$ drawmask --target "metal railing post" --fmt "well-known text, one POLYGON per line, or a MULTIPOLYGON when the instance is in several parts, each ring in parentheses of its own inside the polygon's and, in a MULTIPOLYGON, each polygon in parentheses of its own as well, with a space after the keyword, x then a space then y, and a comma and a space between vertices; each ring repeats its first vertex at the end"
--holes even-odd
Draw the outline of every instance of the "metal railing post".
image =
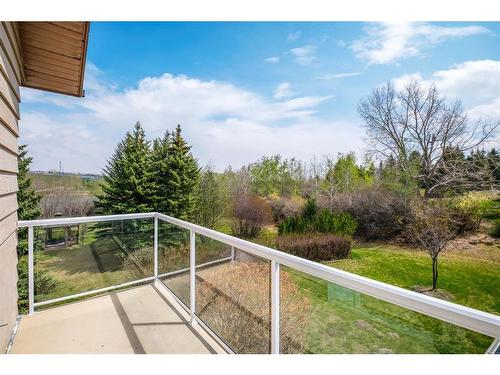
POLYGON ((271 354, 280 354, 280 264, 275 261, 271 261, 271 354))
POLYGON ((158 279, 158 267, 159 269, 158 262, 158 219, 156 215, 154 218, 154 277, 158 279))
POLYGON ((34 314, 34 235, 33 226, 29 226, 28 229, 28 293, 29 311, 29 315, 34 314))
POLYGON ((231 262, 234 262, 235 258, 235 251, 234 247, 231 247, 231 253, 230 258, 231 256, 231 262))
POLYGON ((196 308, 196 302, 195 298, 196 294, 196 281, 195 274, 196 270, 195 266, 196 256, 196 252, 195 243, 196 235, 194 231, 190 229, 190 304, 191 324, 196 324, 195 314, 196 308))

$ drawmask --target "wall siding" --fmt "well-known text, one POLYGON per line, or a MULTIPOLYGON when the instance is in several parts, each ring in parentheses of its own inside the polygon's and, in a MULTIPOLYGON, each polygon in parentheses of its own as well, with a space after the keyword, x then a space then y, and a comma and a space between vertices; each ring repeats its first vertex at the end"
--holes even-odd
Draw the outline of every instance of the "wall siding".
POLYGON ((17 233, 13 232, 0 246, 0 296, 0 354, 5 352, 7 346, 18 314, 17 307, 17 253, 16 249, 17 243, 17 233))
POLYGON ((16 249, 17 243, 17 198, 16 193, 18 189, 17 180, 18 129, 19 109, 19 83, 21 78, 20 53, 16 25, 8 22, 0 22, 0 29, 0 354, 5 351, 18 314, 17 307, 17 253, 16 249))

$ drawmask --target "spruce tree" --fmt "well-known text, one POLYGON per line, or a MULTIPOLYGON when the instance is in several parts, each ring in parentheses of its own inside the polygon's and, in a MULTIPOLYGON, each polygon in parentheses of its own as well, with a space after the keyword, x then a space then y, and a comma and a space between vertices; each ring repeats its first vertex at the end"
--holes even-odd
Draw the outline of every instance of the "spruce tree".
POLYGON ((167 133, 163 138, 158 139, 154 142, 153 147, 151 166, 154 170, 153 178, 155 210, 175 217, 181 219, 192 219, 194 210, 196 197, 195 190, 198 183, 200 170, 198 166, 197 161, 190 152, 191 148, 182 136, 181 128, 179 124, 172 134, 167 133))
MULTIPOLYGON (((31 220, 39 218, 42 212, 40 205, 41 196, 37 194, 31 185, 32 181, 29 175, 29 168, 32 161, 32 157, 27 156, 26 144, 19 147, 18 164, 18 176, 17 174, 18 186, 17 198, 18 204, 18 211, 17 211, 19 220, 31 220)), ((19 239, 17 249, 19 256, 27 254, 27 228, 19 228, 19 239)))
POLYGON ((166 199, 170 194, 172 189, 168 182, 171 175, 169 170, 168 159, 172 137, 170 132, 166 131, 163 137, 155 139, 153 142, 150 160, 151 175, 152 179, 151 180, 153 192, 151 199, 154 211, 166 214, 171 214, 171 209, 167 199, 166 199))
POLYGON ((149 142, 146 141, 144 131, 139 122, 137 122, 132 132, 128 132, 125 137, 118 145, 113 155, 105 168, 103 173, 102 194, 98 195, 98 201, 96 205, 104 214, 137 213, 151 211, 153 206, 151 201, 152 185, 151 171, 148 166, 150 161, 150 155, 149 142))

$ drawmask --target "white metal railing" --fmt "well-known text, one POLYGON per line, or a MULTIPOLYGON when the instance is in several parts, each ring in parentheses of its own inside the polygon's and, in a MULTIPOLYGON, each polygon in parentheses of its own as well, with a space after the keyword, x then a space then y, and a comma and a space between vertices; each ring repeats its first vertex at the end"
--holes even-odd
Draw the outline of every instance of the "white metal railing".
POLYGON ((19 221, 18 227, 28 227, 29 303, 29 313, 33 314, 36 307, 150 281, 158 281, 163 275, 158 275, 158 221, 161 220, 190 231, 190 307, 186 306, 180 301, 190 314, 192 324, 199 323, 204 327, 208 328, 196 314, 196 284, 195 271, 200 265, 195 264, 196 245, 195 236, 199 234, 231 246, 231 256, 222 260, 230 260, 234 258, 234 248, 238 249, 271 262, 271 353, 279 353, 280 343, 279 325, 280 317, 279 305, 280 297, 280 266, 286 266, 304 273, 405 308, 492 337, 498 342, 500 338, 500 317, 496 315, 428 296, 347 272, 343 271, 244 240, 159 213, 132 214, 50 219, 43 220, 19 221), (154 275, 148 278, 41 302, 34 303, 33 242, 33 227, 39 227, 96 222, 154 218, 154 275))

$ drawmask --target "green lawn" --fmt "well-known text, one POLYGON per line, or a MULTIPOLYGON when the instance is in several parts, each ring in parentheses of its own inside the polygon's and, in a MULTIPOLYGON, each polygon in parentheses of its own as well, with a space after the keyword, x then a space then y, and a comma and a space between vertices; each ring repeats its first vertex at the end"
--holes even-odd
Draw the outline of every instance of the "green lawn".
POLYGON ((41 252, 37 252, 35 260, 35 278, 38 270, 43 270, 49 273, 56 283, 55 288, 48 293, 40 293, 40 291, 35 291, 35 300, 38 302, 119 284, 132 280, 132 275, 126 270, 121 267, 120 250, 114 241, 108 237, 104 239, 95 241, 92 245, 87 244, 75 245, 70 248, 66 248, 41 252))
MULTIPOLYGON (((405 309, 292 270, 284 270, 290 273, 304 295, 308 296, 310 303, 309 321, 306 328, 307 346, 309 351, 319 353, 484 353, 493 339, 405 309)), ((442 254, 439 265, 440 273, 438 284, 440 294, 457 303, 498 314, 500 310, 500 275, 499 271, 500 249, 495 246, 484 246, 479 248, 472 254, 451 252, 442 254)), ((417 250, 407 249, 385 244, 354 245, 351 259, 329 262, 330 266, 412 290, 415 286, 426 287, 431 284, 431 264, 428 255, 417 250)))
MULTIPOLYGON (((453 302, 493 313, 500 314, 500 251, 499 247, 482 245, 474 254, 444 253, 439 258, 439 271, 438 286, 453 302)), ((352 250, 351 259, 343 260, 327 263, 333 267, 408 289, 412 289, 416 286, 427 287, 431 285, 431 261, 429 256, 423 252, 416 250, 402 248, 385 244, 369 245, 355 245, 352 250)))

